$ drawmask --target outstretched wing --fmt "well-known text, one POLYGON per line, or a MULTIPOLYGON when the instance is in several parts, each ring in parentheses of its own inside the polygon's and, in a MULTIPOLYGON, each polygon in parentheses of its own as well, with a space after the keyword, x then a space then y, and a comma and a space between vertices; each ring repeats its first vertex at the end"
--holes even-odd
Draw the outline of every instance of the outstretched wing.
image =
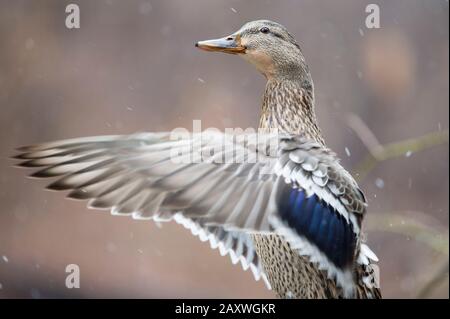
POLYGON ((21 148, 22 153, 15 158, 24 160, 19 166, 41 168, 31 176, 38 177, 58 177, 48 188, 54 190, 70 190, 68 197, 89 200, 89 207, 111 210, 112 214, 126 214, 138 219, 152 219, 157 221, 176 220, 206 239, 236 260, 241 260, 244 266, 252 269, 260 278, 262 270, 247 234, 254 233, 276 233, 285 237, 292 247, 316 262, 347 291, 352 290, 352 266, 356 258, 361 219, 365 210, 365 200, 354 180, 339 164, 334 154, 316 143, 300 136, 267 134, 228 135, 214 132, 204 132, 175 138, 169 133, 144 133, 127 136, 111 136, 84 138, 55 142, 21 148))

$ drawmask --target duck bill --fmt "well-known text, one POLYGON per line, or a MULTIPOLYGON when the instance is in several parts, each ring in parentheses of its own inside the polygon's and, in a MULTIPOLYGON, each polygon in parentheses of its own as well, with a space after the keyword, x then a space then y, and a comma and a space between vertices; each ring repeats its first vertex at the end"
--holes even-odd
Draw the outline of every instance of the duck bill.
POLYGON ((195 46, 201 49, 206 51, 217 52, 221 52, 233 54, 245 53, 246 48, 242 45, 240 40, 240 36, 236 35, 232 35, 224 38, 200 41, 195 44, 195 46))

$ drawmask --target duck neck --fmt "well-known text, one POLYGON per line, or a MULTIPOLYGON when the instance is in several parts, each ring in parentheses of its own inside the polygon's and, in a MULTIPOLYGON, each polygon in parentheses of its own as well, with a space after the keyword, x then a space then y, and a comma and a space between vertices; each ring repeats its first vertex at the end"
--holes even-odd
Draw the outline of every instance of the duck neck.
POLYGON ((305 81, 298 79, 278 79, 274 78, 268 80, 265 89, 259 127, 263 129, 275 129, 281 133, 300 134, 317 142, 323 145, 325 144, 318 125, 314 110, 314 92, 313 85, 311 80, 305 81))

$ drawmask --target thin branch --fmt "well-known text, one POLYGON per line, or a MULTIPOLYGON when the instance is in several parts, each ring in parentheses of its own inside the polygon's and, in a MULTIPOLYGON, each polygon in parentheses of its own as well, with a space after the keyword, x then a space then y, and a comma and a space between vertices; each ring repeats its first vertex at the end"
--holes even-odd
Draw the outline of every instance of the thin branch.
POLYGON ((449 236, 448 229, 439 226, 439 222, 431 216, 418 211, 409 211, 405 212, 379 213, 373 212, 367 216, 366 230, 375 231, 389 232, 406 236, 411 238, 426 245, 435 251, 442 254, 446 260, 445 265, 431 274, 431 278, 427 280, 423 287, 419 291, 417 298, 428 298, 432 293, 445 279, 448 275, 449 269, 449 263, 448 259, 449 253, 449 236))
POLYGON ((449 273, 449 261, 447 260, 441 268, 432 277, 420 290, 417 297, 418 299, 422 299, 430 297, 432 292, 441 284, 443 283, 446 277, 448 277, 449 273))
POLYGON ((449 256, 449 234, 447 229, 442 229, 440 230, 436 227, 431 226, 431 224, 439 225, 437 221, 436 221, 430 216, 420 212, 411 212, 403 212, 381 213, 373 212, 367 215, 366 230, 371 231, 376 231, 389 232, 406 236, 411 238, 426 245, 432 249, 446 256, 449 256))
MULTIPOLYGON (((424 298, 429 297, 436 288, 448 277, 449 269, 449 236, 448 229, 444 229, 438 230, 438 226, 432 228, 430 224, 439 225, 436 221, 432 221, 432 217, 428 215, 418 212, 408 212, 409 217, 403 212, 395 212, 391 213, 372 213, 367 216, 368 220, 366 224, 366 229, 373 231, 389 232, 403 235, 423 243, 432 249, 446 256, 447 260, 441 268, 437 270, 420 290, 418 294, 418 298, 424 298)), ((407 139, 402 141, 390 143, 384 145, 380 144, 376 137, 366 124, 356 114, 351 114, 347 116, 347 124, 354 131, 364 144, 369 152, 363 160, 358 164, 354 170, 354 175, 357 180, 362 180, 381 162, 389 159, 401 157, 409 153, 422 151, 441 144, 448 143, 449 137, 448 130, 434 132, 415 138, 407 139)))
POLYGON ((346 121, 348 126, 355 132, 364 144, 371 154, 375 157, 376 155, 375 149, 376 150, 382 147, 380 143, 374 134, 369 128, 363 120, 357 115, 353 113, 349 113, 346 117, 346 121))
MULTIPOLYGON (((449 133, 447 129, 446 131, 440 131, 429 133, 419 137, 377 146, 369 149, 369 154, 357 165, 353 172, 353 174, 357 180, 361 180, 365 178, 369 172, 373 170, 376 166, 379 163, 386 160, 403 156, 408 153, 413 153, 425 150, 432 147, 446 143, 449 141, 449 133)), ((359 131, 355 131, 362 141, 366 141, 364 145, 369 146, 366 134, 359 131)))

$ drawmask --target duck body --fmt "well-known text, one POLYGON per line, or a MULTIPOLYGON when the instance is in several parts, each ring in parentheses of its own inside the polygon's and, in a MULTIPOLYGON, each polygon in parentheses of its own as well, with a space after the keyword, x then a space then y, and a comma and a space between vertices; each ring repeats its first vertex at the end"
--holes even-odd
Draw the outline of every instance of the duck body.
MULTIPOLYGON (((337 298, 339 293, 334 282, 328 279, 327 275, 310 262, 309 257, 300 255, 297 251, 292 249, 282 236, 276 235, 264 235, 256 234, 252 236, 257 253, 261 260, 264 270, 272 288, 280 298, 306 298, 310 299, 337 298)), ((259 128, 265 130, 278 130, 294 134, 301 134, 324 145, 323 139, 317 126, 313 108, 313 96, 312 87, 305 89, 300 81, 290 79, 283 81, 272 80, 267 82, 264 94, 259 128)))
MULTIPOLYGON (((253 234, 252 238, 257 252, 261 260, 266 275, 273 289, 279 298, 306 298, 310 299, 335 298, 343 298, 345 294, 336 282, 327 275, 327 271, 319 269, 319 264, 311 262, 311 256, 300 255, 298 249, 292 249, 290 244, 280 235, 272 235, 253 234)), ((304 82, 288 79, 290 80, 268 80, 264 95, 259 127, 264 130, 274 130, 303 136, 318 143, 323 147, 326 147, 315 117, 313 85, 311 80, 304 88, 304 82)), ((345 267, 345 258, 350 265, 354 263, 353 257, 358 239, 353 233, 353 229, 349 227, 345 236, 346 221, 337 221, 332 218, 339 218, 339 214, 331 209, 328 215, 323 213, 326 204, 318 210, 319 205, 309 204, 306 195, 300 209, 295 207, 297 200, 289 201, 289 195, 283 199, 285 205, 280 205, 280 210, 286 210, 285 206, 292 205, 291 209, 287 209, 289 214, 295 216, 291 219, 293 225, 297 224, 300 232, 309 235, 306 240, 310 240, 316 245, 320 246, 339 267, 345 267), (328 222, 340 225, 334 237, 324 238, 320 232, 320 222, 328 222), (342 258, 343 253, 338 246, 332 244, 339 240, 347 240, 347 257, 342 258), (302 216, 309 213, 309 218, 302 216), (297 220, 303 219, 303 224, 297 220)), ((360 274, 365 272, 362 265, 357 265, 360 269, 355 274, 356 283, 353 292, 348 296, 364 298, 380 297, 379 289, 367 289, 360 274)), ((365 209, 361 205, 357 213, 363 214, 365 209)), ((292 190, 290 192, 300 194, 301 190, 292 190)), ((309 201, 314 200, 311 196, 309 201)))
MULTIPOLYGON (((367 287, 367 261, 364 265, 358 262, 360 251, 360 228, 366 205, 364 196, 348 173, 342 170, 343 179, 339 173, 325 177, 339 184, 341 194, 345 199, 345 211, 357 221, 355 227, 336 210, 331 203, 322 199, 325 197, 333 198, 337 195, 326 189, 322 190, 329 193, 319 199, 300 185, 295 185, 297 189, 284 191, 290 195, 280 197, 278 206, 280 212, 285 212, 284 216, 290 227, 303 234, 304 245, 314 247, 310 249, 292 248, 283 236, 271 234, 253 234, 252 239, 268 281, 280 298, 336 298, 345 297, 376 298, 381 296, 377 288, 367 287), (347 273, 342 275, 341 270, 347 273)), ((282 26, 269 20, 261 20, 248 23, 233 35, 225 39, 236 41, 238 46, 245 46, 246 51, 243 57, 254 65, 267 79, 260 116, 259 129, 266 131, 273 131, 301 136, 327 149, 316 119, 314 107, 314 87, 311 75, 300 47, 290 33, 282 26)), ((288 172, 286 179, 291 179, 288 172)))

